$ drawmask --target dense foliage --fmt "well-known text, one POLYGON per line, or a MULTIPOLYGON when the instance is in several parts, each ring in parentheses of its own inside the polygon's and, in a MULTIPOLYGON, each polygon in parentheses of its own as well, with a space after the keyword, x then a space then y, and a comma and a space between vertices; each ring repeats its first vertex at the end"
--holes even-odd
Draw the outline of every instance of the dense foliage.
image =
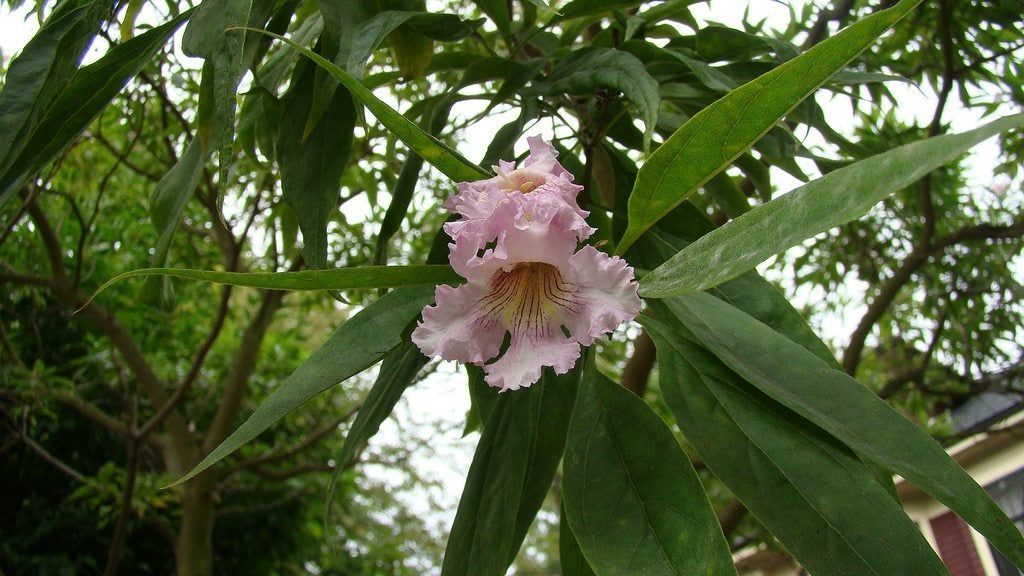
MULTIPOLYGON (((748 19, 739 28, 717 23, 694 0, 626 1, 208 0, 196 3, 67 1, 3 4, 5 24, 29 13, 40 29, 6 67, 0 102, 0 414, 1 569, 4 573, 353 574, 503 575, 513 563, 522 574, 729 574, 732 551, 756 541, 784 548, 813 574, 944 574, 941 562, 889 492, 898 473, 955 511, 1018 566, 1024 566, 1024 538, 935 440, 955 440, 945 415, 967 397, 1019 381, 1024 339, 1021 275, 1024 6, 1020 1, 951 2, 847 0, 793 10, 783 30, 748 19), (533 387, 496 393, 478 365, 457 371, 425 357, 410 337, 437 284, 462 282, 449 264, 446 203, 460 182, 488 179, 499 160, 523 159, 528 135, 550 140, 582 191, 577 198, 595 232, 585 243, 622 258, 637 272, 644 308, 638 318, 588 348, 570 372, 546 370, 533 387), (397 425, 377 435, 410 390, 426 378, 457 379, 472 400, 464 431, 480 434, 453 525, 437 526, 437 479, 422 468, 438 431, 397 425), (963 154, 986 145, 983 175, 963 154)), ((442 396, 420 411, 451 412, 442 396)))

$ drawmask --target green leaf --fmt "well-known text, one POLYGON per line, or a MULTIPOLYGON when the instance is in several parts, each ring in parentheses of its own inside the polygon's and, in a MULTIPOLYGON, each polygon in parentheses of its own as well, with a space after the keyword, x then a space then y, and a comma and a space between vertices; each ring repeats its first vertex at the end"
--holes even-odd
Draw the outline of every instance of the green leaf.
MULTIPOLYGON (((385 264, 387 260, 387 250, 389 241, 400 229, 415 193, 423 163, 422 156, 410 153, 406 158, 400 171, 392 193, 392 198, 383 218, 376 243, 374 261, 379 264, 385 264)), ((437 135, 447 125, 449 115, 454 98, 445 96, 439 100, 432 106, 428 128, 431 134, 437 135)))
MULTIPOLYGON (((497 65, 498 78, 503 78, 501 85, 493 94, 488 102, 487 111, 491 110, 497 105, 503 102, 516 97, 523 93, 523 88, 538 75, 547 62, 547 58, 535 58, 524 62, 499 58, 488 58, 479 60, 466 70, 466 75, 469 75, 472 68, 478 66, 492 66, 491 71, 497 65)), ((521 107, 523 111, 535 105, 534 101, 525 98, 521 107)))
MULTIPOLYGON (((391 413, 404 392, 414 381, 416 376, 429 360, 411 340, 405 339, 397 348, 388 353, 382 362, 376 381, 364 400, 347 434, 343 445, 336 460, 336 466, 326 495, 325 521, 329 521, 331 508, 338 483, 349 462, 353 459, 358 451, 378 432, 380 425, 391 413)), ((412 325, 405 332, 411 332, 412 325)))
POLYGON ((677 51, 668 50, 667 52, 684 64, 693 72, 695 77, 704 85, 713 90, 721 92, 726 92, 735 88, 736 84, 733 79, 717 68, 713 67, 702 61, 689 57, 682 53, 677 51))
POLYGON ((523 132, 527 124, 537 116, 536 100, 527 100, 522 107, 518 116, 513 120, 499 128, 495 133, 483 156, 481 163, 485 165, 496 165, 501 159, 511 159, 515 157, 514 148, 515 144, 522 139, 523 132))
POLYGON ((356 121, 355 105, 348 91, 336 89, 317 120, 313 120, 317 68, 307 62, 300 62, 296 67, 291 86, 283 101, 284 114, 279 128, 277 150, 284 202, 293 209, 298 219, 303 241, 303 254, 312 268, 326 268, 328 248, 327 226, 336 215, 340 199, 341 177, 348 163, 356 121))
POLYGON ((366 63, 380 43, 399 27, 405 25, 413 32, 433 40, 455 41, 468 36, 478 27, 481 21, 465 21, 452 14, 441 14, 410 11, 389 10, 379 13, 360 25, 353 37, 342 68, 357 78, 362 76, 366 63))
POLYGON ((774 50, 779 59, 784 61, 797 57, 798 51, 794 46, 786 42, 767 37, 763 37, 732 28, 718 25, 710 25, 700 29, 695 36, 695 48, 701 59, 707 62, 713 62, 727 60, 749 60, 757 54, 774 50))
POLYGON ((1024 126, 1024 113, 1000 119, 969 132, 939 136, 905 145, 834 171, 825 176, 746 213, 699 239, 643 278, 640 293, 647 297, 663 297, 705 290, 751 269, 767 258, 819 233, 859 217, 889 194, 914 182, 927 173, 953 160, 978 143, 1003 131, 1024 126))
POLYGON ((467 416, 467 420, 463 432, 463 437, 477 430, 481 430, 488 419, 499 397, 497 391, 486 383, 484 369, 472 364, 464 364, 467 374, 467 383, 469 391, 471 404, 467 416))
POLYGON ((534 85, 528 93, 547 95, 572 94, 593 94, 596 88, 610 88, 621 92, 636 108, 645 124, 644 145, 648 146, 656 125, 660 99, 657 81, 649 74, 641 61, 630 53, 612 48, 593 47, 576 50, 564 60, 542 81, 534 85))
POLYGON ((361 288, 384 288, 430 284, 434 285, 443 283, 456 284, 465 281, 446 265, 414 265, 410 266, 365 266, 318 270, 305 270, 290 272, 232 272, 171 268, 151 268, 134 270, 117 275, 106 282, 97 290, 93 298, 116 282, 130 278, 144 276, 173 277, 231 285, 274 290, 296 290, 300 291, 356 289, 361 288))
POLYGON ((66 87, 50 108, 18 155, 0 178, 0 195, 18 190, 29 177, 36 173, 76 139, 88 125, 150 60, 192 11, 186 11, 171 21, 115 46, 99 60, 78 70, 66 87))
POLYGON ((657 345, 661 391, 682 432, 709 468, 812 574, 857 574, 948 574, 921 533, 853 452, 812 424, 762 395, 705 350, 685 337, 685 329, 644 318, 642 322, 657 345))
MULTIPOLYGON (((774 285, 752 271, 720 285, 711 291, 714 296, 738 308, 813 353, 831 366, 838 368, 839 364, 828 347, 814 332, 803 317, 774 285)), ((676 207, 672 215, 644 234, 630 253, 634 261, 644 267, 655 267, 687 245, 687 241, 662 230, 671 224, 680 235, 687 239, 697 238, 714 229, 713 225, 699 209, 688 202, 676 207)))
MULTIPOLYGON (((185 206, 195 191, 203 172, 203 168, 208 157, 201 142, 199 135, 194 137, 176 163, 158 182, 150 200, 150 217, 158 234, 158 240, 150 261, 156 268, 166 264, 171 241, 180 221, 185 206)), ((169 280, 155 277, 145 281, 140 293, 142 300, 151 303, 156 303, 165 308, 171 308, 173 300, 173 291, 169 280)))
POLYGON ((559 535, 559 562, 562 576, 596 576, 580 550, 579 545, 566 517, 564 505, 560 508, 559 535))
POLYGON ((647 229, 755 143, 802 101, 875 41, 885 31, 913 9, 921 0, 903 0, 895 6, 867 17, 804 53, 738 88, 696 114, 678 130, 648 158, 639 173, 628 205, 629 225, 618 247, 620 255, 647 229))
POLYGON ((469 472, 449 538, 442 568, 442 576, 503 576, 514 559, 531 523, 550 489, 565 446, 566 434, 581 370, 576 369, 563 376, 556 376, 546 368, 540 381, 529 388, 500 394, 487 418, 469 472))
POLYGON ((19 187, 11 184, 24 173, 9 173, 9 169, 29 142, 30 137, 44 117, 46 112, 63 91, 75 73, 86 49, 97 32, 109 5, 98 0, 71 0, 58 5, 40 29, 24 47, 18 57, 12 60, 6 71, 4 87, 0 94, 0 171, 3 175, 3 185, 0 189, 1 208, 19 187))
POLYGON ((502 33, 507 34, 511 32, 511 23, 510 4, 505 0, 474 0, 474 2, 484 14, 488 16, 502 33))
POLYGON ((641 4, 640 0, 573 0, 563 7, 560 15, 554 18, 553 22, 563 22, 584 17, 604 14, 616 10, 633 7, 641 4))
POLYGON ((707 294, 696 294, 668 299, 664 302, 701 343, 727 366, 767 395, 817 425, 861 455, 882 465, 923 489, 974 527, 1019 567, 1024 567, 1024 537, 988 495, 948 454, 933 438, 847 374, 828 365, 812 354, 739 310, 707 294))
POLYGON ((472 181, 488 176, 487 172, 466 159, 460 154, 432 136, 378 98, 356 78, 321 56, 285 37, 263 30, 249 29, 276 38, 288 44, 326 70, 351 92, 354 97, 365 105, 378 120, 410 148, 448 177, 455 181, 472 181))
MULTIPOLYGON (((242 71, 242 56, 245 34, 232 31, 233 27, 247 25, 253 0, 204 0, 195 11, 182 36, 182 51, 188 55, 202 58, 212 67, 214 125, 218 154, 219 178, 222 185, 226 185, 233 152, 234 123, 236 106, 236 90, 242 71)), ((204 148, 214 149, 206 139, 207 135, 203 134, 204 148)))
POLYGON ((398 289, 385 295, 362 310, 339 327, 321 348, 315 352, 272 393, 266 399, 247 420, 188 473, 172 485, 180 484, 196 476, 259 435, 284 416, 318 394, 368 368, 380 360, 401 341, 402 332, 408 325, 434 297, 434 286, 422 286, 398 289))
POLYGON ((597 575, 637 574, 652 575, 736 574, 726 542, 697 474, 666 424, 639 397, 607 379, 590 363, 585 370, 570 428, 564 466, 564 503, 570 525, 584 555, 597 575))
MULTIPOLYGON (((751 271, 716 287, 709 293, 752 316, 775 331, 808 350, 830 366, 839 369, 840 365, 828 346, 816 335, 803 317, 774 285, 751 271)), ((688 243, 661 230, 666 227, 670 227, 687 239, 698 238, 715 228, 707 216, 688 201, 675 208, 670 216, 644 234, 630 253, 643 267, 655 267, 688 243)), ((864 461, 879 483, 898 501, 891 473, 872 461, 864 461)), ((661 309, 658 301, 652 300, 647 302, 656 310, 661 309)), ((672 314, 666 311, 663 318, 667 318, 672 314)))

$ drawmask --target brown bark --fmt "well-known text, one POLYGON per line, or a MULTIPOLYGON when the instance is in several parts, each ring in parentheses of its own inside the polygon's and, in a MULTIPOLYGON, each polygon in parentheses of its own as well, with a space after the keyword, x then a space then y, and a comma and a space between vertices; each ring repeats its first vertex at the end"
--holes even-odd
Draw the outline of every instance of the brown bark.
MULTIPOLYGON (((264 293, 264 298, 253 320, 245 330, 240 344, 234 355, 217 411, 203 442, 202 454, 206 454, 222 442, 233 428, 242 404, 249 381, 255 367, 260 348, 275 313, 280 306, 283 293, 273 291, 264 293)), ((217 472, 207 471, 186 483, 182 497, 182 517, 176 548, 176 557, 178 576, 209 576, 213 574, 214 495, 218 479, 217 472)))
POLYGON ((181 521, 175 550, 176 556, 177 576, 213 576, 213 521, 214 517, 213 498, 214 475, 209 470, 193 479, 185 485, 181 501, 182 509, 181 521))
POLYGON ((622 385, 642 398, 646 390, 648 380, 656 359, 656 352, 654 344, 647 332, 643 330, 635 340, 633 354, 628 360, 624 368, 622 376, 622 385))
POLYGON ((722 510, 718 516, 719 522, 724 535, 728 538, 738 525, 747 513, 745 506, 737 499, 732 499, 722 510))

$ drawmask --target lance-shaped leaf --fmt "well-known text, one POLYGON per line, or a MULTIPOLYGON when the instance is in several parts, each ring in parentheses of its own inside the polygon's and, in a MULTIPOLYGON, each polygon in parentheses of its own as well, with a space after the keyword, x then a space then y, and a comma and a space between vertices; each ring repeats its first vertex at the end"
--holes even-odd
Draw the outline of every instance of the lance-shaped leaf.
POLYGON ((296 66, 292 83, 283 101, 284 112, 278 134, 277 155, 280 168, 283 199, 296 213, 303 240, 303 254, 312 268, 323 268, 327 266, 328 241, 327 234, 328 223, 335 217, 340 199, 341 177, 348 163, 356 121, 356 110, 350 94, 345 90, 336 90, 328 96, 329 102, 314 120, 317 79, 317 68, 304 60, 296 66))
POLYGON ((37 33, 26 45, 18 57, 12 60, 6 72, 4 87, 0 94, 0 173, 4 174, 4 186, 0 187, 0 208, 18 188, 10 182, 21 174, 8 174, 8 170, 15 161, 51 105, 64 89, 77 69, 85 50, 96 33, 109 4, 98 0, 73 0, 59 4, 37 33))
MULTIPOLYGON (((185 206, 195 191, 203 172, 203 168, 209 156, 208 151, 204 149, 200 136, 196 134, 176 163, 158 182, 150 200, 150 217, 158 234, 158 240, 151 258, 151 264, 160 266, 166 263, 171 241, 180 221, 185 206)), ((156 303, 165 308, 170 308, 173 304, 173 288, 167 279, 154 277, 146 280, 141 290, 141 299, 149 303, 156 303)))
POLYGON ((540 381, 529 388, 500 395, 489 412, 469 472, 449 538, 442 568, 442 576, 503 576, 513 561, 525 536, 551 485, 565 446, 567 430, 581 371, 577 369, 559 377, 546 368, 540 381))
POLYGON ((559 560, 562 576, 596 576, 580 550, 579 545, 572 531, 566 516, 564 505, 560 509, 559 534, 559 560))
POLYGON ((263 432, 282 417, 318 394, 375 364, 400 343, 402 332, 433 298, 433 285, 398 289, 385 295, 362 310, 339 327, 321 348, 315 352, 271 393, 247 420, 187 474, 174 484, 182 483, 199 474, 263 432))
MULTIPOLYGON (((833 367, 840 367, 830 349, 814 332, 800 313, 776 287, 753 271, 720 285, 710 292, 715 296, 735 306, 810 351, 833 367)), ((686 241, 662 230, 664 222, 649 230, 635 245, 635 249, 630 254, 638 265, 645 267, 654 267, 687 245, 686 241)), ((676 226, 675 231, 689 238, 699 237, 714 228, 702 211, 688 203, 676 208, 671 218, 676 226)))
POLYGON ((591 362, 586 369, 571 422, 564 466, 564 503, 570 526, 589 565, 598 576, 629 574, 689 576, 695 574, 736 575, 726 542, 697 474, 666 424, 637 396, 603 376, 591 362))
POLYGON ((999 133, 1024 126, 1024 113, 997 120, 971 131, 935 137, 905 145, 834 171, 821 178, 779 197, 740 216, 695 241, 642 279, 641 294, 648 297, 663 297, 705 290, 754 268, 760 262, 821 232, 859 217, 888 195, 911 184, 929 172, 952 161, 977 144, 999 133))
POLYGON ((477 180, 488 175, 486 171, 472 163, 456 151, 435 138, 375 96, 372 91, 350 74, 319 55, 285 37, 262 30, 250 29, 278 39, 288 44, 326 70, 351 92, 353 96, 368 108, 380 122, 411 149, 448 177, 456 181, 468 181, 477 180))
POLYGON ((366 266, 319 270, 305 270, 289 272, 232 272, 175 268, 151 268, 134 270, 120 274, 104 283, 96 292, 93 298, 113 284, 129 278, 147 276, 174 277, 237 286, 275 290, 294 290, 303 291, 384 288, 429 284, 457 284, 463 281, 448 265, 412 265, 408 266, 366 266))
POLYGON ((718 172, 725 168, 769 131, 802 101, 875 41, 879 36, 913 9, 921 0, 903 0, 895 6, 867 17, 797 57, 732 91, 691 118, 651 155, 640 170, 628 204, 629 225, 617 248, 621 255, 646 230, 718 172))
MULTIPOLYGON (((381 264, 386 263, 388 244, 391 238, 399 231, 407 213, 417 187, 420 172, 423 166, 423 158, 416 154, 408 154, 405 160, 393 189, 392 198, 382 221, 376 244, 374 261, 381 264)), ((447 124, 450 111, 455 99, 454 95, 441 97, 430 109, 428 128, 431 134, 438 134, 447 124)))
POLYGON ((384 39, 396 29, 404 25, 418 34, 433 40, 455 41, 471 34, 483 21, 465 21, 452 14, 441 14, 411 11, 388 10, 379 13, 359 25, 353 35, 350 47, 341 53, 345 60, 342 67, 348 72, 357 77, 361 77, 366 63, 374 51, 384 39))
POLYGON ((236 26, 243 26, 247 24, 253 0, 204 0, 195 11, 182 37, 182 50, 190 56, 202 57, 213 70, 212 78, 213 86, 214 129, 216 147, 204 141, 204 146, 218 150, 219 173, 221 185, 226 184, 233 152, 234 125, 236 106, 236 91, 242 70, 242 53, 244 45, 244 34, 229 29, 236 26))
POLYGON ((43 118, 16 158, 0 177, 0 196, 18 189, 23 183, 74 141, 88 125, 150 60, 192 11, 186 11, 171 21, 115 46, 99 60, 78 70, 43 118))
MULTIPOLYGON (((391 413, 404 392, 413 382, 416 376, 429 360, 411 340, 405 339, 400 345, 389 353, 382 362, 376 381, 360 407, 355 420, 349 429, 337 459, 335 469, 327 491, 325 510, 325 521, 330 521, 330 513, 337 486, 341 476, 357 453, 377 432, 381 424, 391 413)), ((411 332, 412 325, 405 332, 411 332)))
POLYGON ((707 294, 693 294, 663 301, 701 343, 727 366, 767 395, 820 427, 858 453, 901 475, 947 506, 974 527, 1019 567, 1024 567, 1024 537, 988 495, 948 454, 933 438, 847 374, 830 366, 806 350, 739 310, 707 294))
POLYGON ((661 391, 681 430, 707 466, 811 573, 820 575, 949 574, 915 525, 872 475, 871 471, 846 447, 809 422, 764 396, 726 367, 717 358, 684 336, 685 328, 644 318, 643 323, 657 345, 661 391))

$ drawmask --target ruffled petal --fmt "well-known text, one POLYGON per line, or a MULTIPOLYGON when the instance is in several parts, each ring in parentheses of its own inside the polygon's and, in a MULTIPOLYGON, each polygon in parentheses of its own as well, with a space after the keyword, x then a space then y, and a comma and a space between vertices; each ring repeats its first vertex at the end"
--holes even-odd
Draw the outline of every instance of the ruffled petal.
POLYGON ((498 319, 481 313, 478 304, 487 294, 486 288, 471 283, 454 288, 447 285, 439 285, 435 292, 435 304, 424 308, 421 320, 410 337, 425 355, 441 357, 448 360, 477 363, 487 361, 498 354, 504 337, 505 329, 498 319))
POLYGON ((585 240, 597 230, 588 225, 585 219, 589 214, 577 205, 574 198, 567 199, 563 191, 553 184, 547 184, 529 194, 519 195, 514 197, 518 207, 516 226, 522 228, 528 222, 551 223, 556 217, 561 218, 556 225, 559 229, 571 231, 575 234, 578 240, 585 240))
POLYGON ((556 326, 550 329, 521 335, 514 335, 506 352, 497 361, 484 366, 486 382, 493 387, 499 388, 503 391, 529 387, 540 379, 543 367, 551 366, 558 375, 570 371, 580 355, 580 345, 566 338, 556 326))
POLYGON ((556 160, 558 153, 551 143, 538 136, 531 136, 526 138, 530 151, 522 166, 547 173, 553 179, 563 179, 566 175, 571 182, 573 176, 556 160))
POLYGON ((620 257, 613 257, 599 251, 592 246, 585 246, 571 257, 569 263, 570 273, 567 278, 575 285, 576 300, 579 304, 578 312, 568 315, 565 320, 573 339, 584 345, 590 345, 598 338, 612 331, 622 323, 632 320, 640 311, 641 303, 638 293, 638 285, 634 279, 634 270, 620 257))
POLYGON ((448 199, 444 205, 447 209, 468 219, 479 219, 489 217, 497 204, 509 195, 499 188, 499 178, 493 178, 471 182, 462 182, 457 184, 459 192, 448 199))
POLYGON ((451 234, 455 239, 455 243, 450 245, 449 261, 456 273, 472 282, 486 282, 498 269, 522 262, 538 262, 551 264, 561 269, 565 268, 577 245, 578 234, 573 228, 578 225, 575 212, 560 202, 533 205, 537 210, 525 218, 518 202, 510 200, 499 203, 490 219, 474 222, 466 221, 446 224, 446 230, 457 229, 458 235, 451 234))

